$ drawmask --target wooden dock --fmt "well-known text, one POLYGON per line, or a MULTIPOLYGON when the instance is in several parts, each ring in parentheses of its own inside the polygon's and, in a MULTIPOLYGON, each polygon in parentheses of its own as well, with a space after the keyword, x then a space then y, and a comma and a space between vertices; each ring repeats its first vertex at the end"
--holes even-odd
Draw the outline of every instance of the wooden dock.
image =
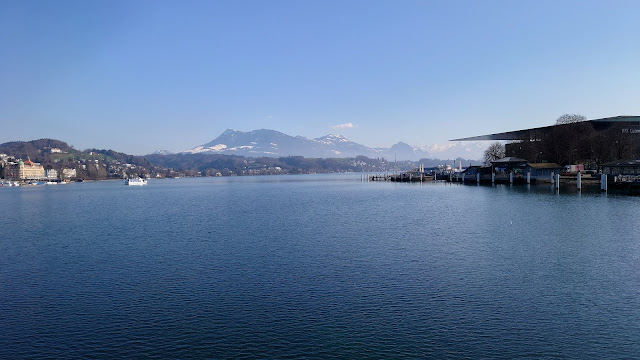
POLYGON ((434 176, 428 175, 414 176, 410 174, 400 174, 396 175, 388 174, 382 174, 380 175, 377 174, 368 176, 368 181, 380 181, 403 182, 420 182, 433 181, 435 180, 434 176))

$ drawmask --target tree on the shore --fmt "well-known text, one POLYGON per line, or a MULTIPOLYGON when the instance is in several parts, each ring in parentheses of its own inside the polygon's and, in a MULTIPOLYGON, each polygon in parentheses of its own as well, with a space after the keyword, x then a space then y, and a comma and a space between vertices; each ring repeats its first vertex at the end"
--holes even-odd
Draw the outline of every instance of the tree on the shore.
POLYGON ((585 116, 577 114, 562 114, 556 121, 556 125, 560 125, 569 124, 585 121, 587 120, 585 116))
POLYGON ((498 142, 494 142, 496 143, 493 143, 485 150, 484 155, 484 160, 486 165, 490 165, 491 162, 501 158, 505 157, 505 147, 502 143, 498 142))

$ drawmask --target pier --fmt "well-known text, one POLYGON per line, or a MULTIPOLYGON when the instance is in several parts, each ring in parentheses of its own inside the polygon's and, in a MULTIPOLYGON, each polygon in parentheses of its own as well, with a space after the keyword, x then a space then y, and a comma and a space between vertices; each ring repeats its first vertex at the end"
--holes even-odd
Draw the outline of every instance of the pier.
POLYGON ((533 177, 531 173, 523 174, 498 174, 494 173, 487 175, 476 174, 475 176, 468 176, 464 173, 451 173, 414 174, 410 173, 392 174, 377 174, 361 175, 361 181, 372 182, 393 182, 414 183, 437 182, 455 183, 463 185, 526 185, 547 184, 552 185, 555 190, 574 188, 579 192, 586 186, 592 189, 599 188, 603 192, 611 191, 621 194, 640 195, 640 176, 635 177, 623 176, 608 176, 604 174, 585 174, 579 173, 572 175, 551 174, 544 177, 533 177))

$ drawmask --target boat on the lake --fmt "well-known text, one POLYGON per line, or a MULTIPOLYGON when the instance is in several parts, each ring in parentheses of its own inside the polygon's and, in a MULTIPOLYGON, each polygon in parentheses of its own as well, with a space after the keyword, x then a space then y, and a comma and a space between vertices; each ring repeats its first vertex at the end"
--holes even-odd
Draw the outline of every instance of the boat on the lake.
POLYGON ((125 181, 125 185, 132 186, 136 186, 147 185, 147 180, 143 178, 141 178, 137 177, 139 178, 135 178, 127 179, 125 181))

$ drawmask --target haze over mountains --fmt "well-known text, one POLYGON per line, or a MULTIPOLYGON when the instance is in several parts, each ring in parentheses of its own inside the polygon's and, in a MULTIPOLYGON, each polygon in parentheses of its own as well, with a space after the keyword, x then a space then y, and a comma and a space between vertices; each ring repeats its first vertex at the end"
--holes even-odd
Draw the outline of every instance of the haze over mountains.
MULTIPOLYGON (((263 157, 302 156, 312 158, 346 158, 361 155, 373 158, 380 158, 415 161, 425 158, 453 159, 460 157, 473 159, 480 157, 487 144, 483 142, 453 142, 446 145, 419 146, 412 146, 401 141, 388 148, 372 148, 351 141, 344 136, 332 134, 317 138, 311 139, 301 136, 291 136, 275 130, 263 129, 245 132, 232 129, 228 129, 215 139, 209 142, 182 153, 195 153, 237 155, 252 157, 263 157)), ((166 154, 166 151, 160 150, 157 154, 166 154)))

